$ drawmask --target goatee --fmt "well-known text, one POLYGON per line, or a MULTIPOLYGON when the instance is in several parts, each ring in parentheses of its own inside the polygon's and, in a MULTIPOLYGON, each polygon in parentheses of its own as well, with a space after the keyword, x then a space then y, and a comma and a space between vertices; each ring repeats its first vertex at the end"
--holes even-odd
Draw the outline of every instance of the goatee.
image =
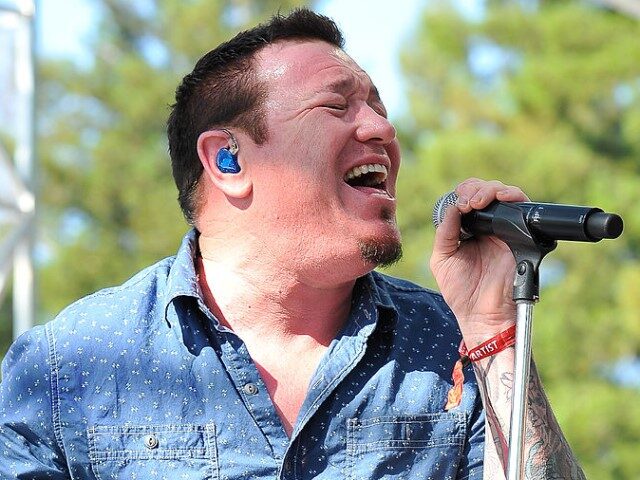
POLYGON ((380 267, 387 267, 393 265, 401 259, 402 255, 402 247, 399 233, 397 227, 395 216, 395 210, 387 209, 383 209, 380 217, 384 220, 396 230, 396 234, 383 238, 368 239, 360 242, 359 246, 362 258, 367 262, 380 267))
POLYGON ((361 242, 359 246, 362 258, 366 261, 380 267, 387 267, 393 265, 401 259, 402 255, 402 246, 400 241, 395 238, 389 238, 384 240, 376 239, 361 242))

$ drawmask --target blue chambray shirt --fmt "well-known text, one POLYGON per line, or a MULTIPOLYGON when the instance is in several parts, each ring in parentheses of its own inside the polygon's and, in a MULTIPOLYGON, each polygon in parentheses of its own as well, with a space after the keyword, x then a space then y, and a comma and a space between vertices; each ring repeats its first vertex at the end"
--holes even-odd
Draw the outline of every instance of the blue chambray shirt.
POLYGON ((71 305, 52 322, 35 328, 18 339, 4 359, 0 389, 0 479, 230 479, 481 479, 485 419, 473 373, 467 369, 462 404, 448 412, 443 410, 460 339, 456 322, 440 295, 376 272, 357 280, 349 320, 329 348, 313 376, 292 437, 288 438, 246 346, 234 333, 221 326, 204 304, 195 274, 196 232, 188 232, 177 254, 146 269, 121 286, 100 291, 71 305))

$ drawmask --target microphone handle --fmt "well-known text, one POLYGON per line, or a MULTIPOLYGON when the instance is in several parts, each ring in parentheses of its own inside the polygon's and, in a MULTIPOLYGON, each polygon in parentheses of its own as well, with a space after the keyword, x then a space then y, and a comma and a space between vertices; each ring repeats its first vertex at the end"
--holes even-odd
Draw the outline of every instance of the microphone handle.
POLYGON ((508 203, 495 201, 484 209, 472 211, 462 216, 462 232, 473 235, 497 235, 502 219, 509 218, 515 213, 511 210, 516 209, 520 211, 525 223, 533 236, 544 241, 562 240, 588 242, 597 242, 605 238, 616 238, 622 233, 623 225, 621 217, 615 214, 603 212, 600 208, 570 205, 526 202, 520 202, 508 203))

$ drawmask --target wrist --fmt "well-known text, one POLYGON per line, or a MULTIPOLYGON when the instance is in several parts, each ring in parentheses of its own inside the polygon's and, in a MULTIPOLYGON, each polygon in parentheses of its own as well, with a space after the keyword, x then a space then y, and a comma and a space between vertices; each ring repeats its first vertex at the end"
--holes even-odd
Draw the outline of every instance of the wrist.
POLYGON ((515 326, 515 323, 511 323, 503 326, 494 330, 478 332, 471 334, 472 333, 463 334, 462 336, 464 344, 470 349, 480 345, 486 342, 512 327, 515 326))
POLYGON ((462 320, 458 320, 461 333, 465 344, 470 347, 474 347, 488 340, 515 325, 515 314, 506 313, 500 315, 468 317, 462 320))
POLYGON ((501 352, 509 348, 515 344, 516 332, 516 325, 512 324, 511 326, 472 348, 468 348, 463 340, 459 348, 460 359, 456 362, 452 374, 453 385, 447 395, 447 401, 445 407, 447 411, 458 406, 462 397, 464 377, 463 368, 471 362, 480 362, 501 352))

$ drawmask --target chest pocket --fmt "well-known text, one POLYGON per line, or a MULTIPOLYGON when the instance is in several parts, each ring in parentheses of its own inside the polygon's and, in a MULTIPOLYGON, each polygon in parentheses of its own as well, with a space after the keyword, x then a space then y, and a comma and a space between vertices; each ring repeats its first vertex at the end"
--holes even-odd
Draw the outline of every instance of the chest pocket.
POLYGON ((185 480, 218 480, 217 452, 215 442, 215 427, 211 424, 203 426, 194 425, 128 426, 95 426, 88 429, 89 453, 92 469, 98 480, 143 479, 151 478, 161 480, 178 479, 185 480))
POLYGON ((424 415, 387 417, 380 417, 369 419, 350 418, 347 423, 347 467, 350 472, 349 479, 388 479, 455 478, 462 454, 466 436, 466 428, 465 415, 458 413, 434 413, 424 415))

